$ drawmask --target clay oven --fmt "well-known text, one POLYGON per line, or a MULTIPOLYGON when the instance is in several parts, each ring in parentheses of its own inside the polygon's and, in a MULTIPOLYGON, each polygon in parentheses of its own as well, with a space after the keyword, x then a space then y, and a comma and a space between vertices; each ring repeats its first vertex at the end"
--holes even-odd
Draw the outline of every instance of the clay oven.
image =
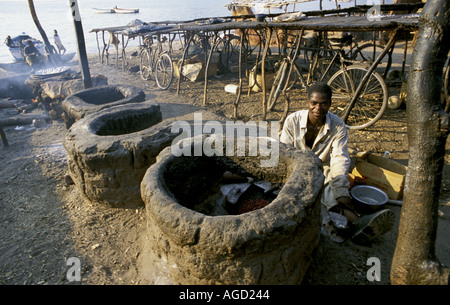
POLYGON ((145 94, 142 89, 136 87, 125 85, 107 85, 103 86, 100 86, 80 91, 67 97, 62 103, 62 107, 64 111, 63 116, 67 129, 75 122, 83 118, 87 115, 97 112, 101 110, 125 104, 143 102, 145 99, 145 94))
MULTIPOLYGON (((146 245, 142 260, 142 271, 145 276, 159 283, 182 284, 300 284, 311 261, 311 255, 320 240, 320 193, 324 179, 320 162, 313 153, 299 151, 279 143, 279 159, 277 165, 272 167, 261 167, 261 161, 264 157, 245 155, 224 156, 175 156, 169 146, 159 154, 157 162, 148 169, 142 181, 141 192, 147 211, 147 226, 146 245), (245 178, 252 184, 263 181, 282 186, 278 194, 265 200, 273 200, 265 206, 241 213, 234 213, 224 205, 221 213, 216 212, 218 207, 207 209, 203 203, 214 196, 225 171, 245 178)), ((202 142, 185 140, 186 145, 202 145, 202 142)))
POLYGON ((171 120, 161 122, 162 118, 159 105, 151 101, 142 103, 122 105, 100 111, 89 115, 75 123, 69 130, 65 140, 64 145, 68 153, 68 162, 69 174, 76 185, 86 197, 92 201, 115 207, 131 208, 144 205, 140 196, 140 182, 148 167, 156 161, 156 157, 162 149, 170 145, 172 141, 177 135, 171 132, 171 120))

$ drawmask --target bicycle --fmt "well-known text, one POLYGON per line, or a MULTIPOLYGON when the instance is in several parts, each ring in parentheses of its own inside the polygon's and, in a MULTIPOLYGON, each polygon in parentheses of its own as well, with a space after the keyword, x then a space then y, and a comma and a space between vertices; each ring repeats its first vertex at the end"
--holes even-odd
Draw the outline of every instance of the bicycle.
MULTIPOLYGON (((255 51, 259 46, 259 51, 257 57, 257 61, 259 60, 261 49, 265 42, 265 36, 260 32, 256 31, 251 34, 245 33, 240 33, 240 35, 244 35, 241 51, 241 36, 231 33, 225 33, 217 37, 216 44, 216 50, 220 55, 220 62, 223 67, 227 69, 231 66, 238 66, 240 54, 242 54, 242 60, 248 62, 249 58, 255 51), (250 35, 257 36, 257 41, 253 46, 248 36, 250 35)), ((268 52, 269 56, 271 53, 270 48, 268 52)))
MULTIPOLYGON (((339 70, 333 74, 327 82, 332 89, 333 93, 333 100, 330 109, 330 111, 343 118, 346 124, 348 129, 361 129, 369 127, 380 119, 387 107, 388 99, 388 90, 383 78, 378 72, 374 71, 370 74, 362 89, 354 103, 352 103, 355 92, 365 76, 369 71, 365 65, 357 65, 358 61, 347 59, 347 55, 344 49, 348 43, 348 38, 342 39, 338 49, 334 54, 332 58, 327 64, 323 66, 325 70, 318 81, 323 81, 331 69, 339 62, 339 70), (352 106, 351 110, 348 106, 352 106)), ((284 58, 283 63, 277 72, 271 92, 269 96, 268 110, 272 109, 279 95, 288 88, 286 80, 290 78, 293 66, 295 67, 294 61, 295 57, 288 59, 284 58)), ((296 72, 306 89, 308 82, 301 76, 301 73, 296 72)), ((310 75, 314 71, 309 71, 310 75)))
POLYGON ((155 80, 157 85, 160 89, 164 90, 168 89, 173 79, 173 63, 171 58, 168 52, 163 50, 162 44, 166 42, 167 38, 156 37, 157 41, 157 44, 155 48, 153 48, 153 37, 147 35, 144 39, 144 45, 139 47, 141 48, 140 55, 140 75, 143 80, 150 80, 154 72, 155 76, 155 80))
POLYGON ((318 73, 320 70, 317 64, 319 58, 326 57, 330 54, 335 54, 329 52, 328 48, 321 48, 316 44, 320 41, 318 40, 313 41, 313 45, 305 46, 301 47, 301 35, 293 35, 286 32, 288 38, 284 39, 283 51, 279 60, 274 64, 275 68, 275 74, 273 84, 269 96, 267 104, 267 111, 271 111, 273 108, 281 93, 291 90, 294 87, 298 80, 300 80, 302 88, 307 90, 312 82, 319 79, 318 75, 325 75, 333 65, 330 65, 326 72, 318 73), (304 58, 309 62, 305 77, 302 75, 305 69, 298 65, 296 61, 299 57, 301 49, 304 50, 304 58), (307 55, 310 50, 311 54, 307 55), (312 76, 314 73, 315 77, 312 76))
POLYGON ((240 47, 240 37, 231 33, 225 34, 218 36, 215 44, 216 50, 220 55, 220 62, 223 67, 227 70, 231 65, 237 65, 239 61, 240 47))
MULTIPOLYGON (((295 85, 300 76, 301 73, 304 69, 295 63, 295 59, 289 59, 293 55, 288 53, 293 51, 288 46, 296 45, 294 44, 298 41, 296 39, 298 35, 294 35, 285 33, 286 36, 295 38, 294 40, 288 39, 284 39, 284 48, 279 48, 281 55, 273 55, 269 47, 267 54, 265 62, 265 73, 273 74, 275 79, 277 79, 276 84, 281 76, 277 76, 277 72, 283 64, 283 61, 289 61, 289 64, 293 64, 293 71, 295 74, 290 74, 288 85, 287 83, 286 91, 291 90, 295 85)), ((256 63, 249 71, 249 90, 258 91, 262 91, 262 83, 259 83, 263 80, 259 76, 262 70, 262 60, 260 60, 260 54, 259 52, 256 59, 256 63)), ((268 107, 268 109, 271 110, 272 106, 268 107)), ((266 40, 262 40, 263 44, 266 40)))
MULTIPOLYGON (((384 50, 383 46, 373 43, 368 43, 358 47, 356 43, 357 48, 351 53, 351 59, 365 65, 370 66, 384 50)), ((380 71, 379 73, 385 78, 390 69, 392 60, 392 53, 388 52, 378 66, 378 68, 380 71)))
MULTIPOLYGON (((319 81, 323 81, 330 77, 340 69, 339 65, 331 66, 326 74, 325 71, 332 59, 336 53, 344 59, 365 66, 370 67, 384 49, 384 47, 373 42, 367 43, 360 46, 351 34, 346 34, 341 38, 328 38, 322 32, 313 36, 313 47, 306 50, 311 52, 310 60, 311 80, 319 81)), ((392 58, 392 52, 387 52, 377 67, 380 74, 385 78, 391 66, 392 58)), ((339 61, 334 62, 338 63, 339 61)))
POLYGON ((267 111, 271 111, 273 108, 280 95, 286 91, 291 90, 299 78, 304 88, 307 89, 309 87, 307 82, 302 75, 301 70, 302 70, 295 62, 295 60, 298 56, 300 49, 300 37, 301 36, 297 35, 293 44, 294 48, 289 48, 288 53, 284 56, 276 63, 279 67, 276 71, 272 85, 269 95, 267 103, 267 111), (295 74, 291 73, 294 72, 295 74))
POLYGON ((348 108, 354 96, 358 86, 362 81, 368 70, 365 66, 352 65, 350 66, 345 66, 331 77, 328 83, 333 92, 333 99, 330 111, 340 117, 345 121, 347 128, 352 129, 363 129, 372 125, 380 119, 386 110, 388 102, 388 91, 387 86, 382 76, 377 72, 373 71, 370 75, 356 101, 351 109, 348 108))

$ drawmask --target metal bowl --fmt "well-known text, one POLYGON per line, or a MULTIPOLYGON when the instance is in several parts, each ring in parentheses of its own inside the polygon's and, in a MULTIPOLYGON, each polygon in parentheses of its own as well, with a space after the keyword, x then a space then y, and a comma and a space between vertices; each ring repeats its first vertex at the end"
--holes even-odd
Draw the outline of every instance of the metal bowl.
POLYGON ((364 185, 358 185, 353 187, 350 191, 350 193, 354 200, 356 208, 362 213, 373 212, 377 211, 383 208, 388 201, 388 197, 386 193, 380 189, 372 186, 364 185))
POLYGON ((68 67, 64 66, 62 67, 52 68, 42 69, 30 74, 30 78, 33 79, 44 79, 62 75, 70 71, 71 69, 68 67))

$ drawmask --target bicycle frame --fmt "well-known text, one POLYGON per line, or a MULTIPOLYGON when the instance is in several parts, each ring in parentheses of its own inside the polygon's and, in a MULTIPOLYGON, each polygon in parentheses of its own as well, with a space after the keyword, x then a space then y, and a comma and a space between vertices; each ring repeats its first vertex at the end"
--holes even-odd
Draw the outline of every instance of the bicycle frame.
MULTIPOLYGON (((292 48, 289 49, 289 53, 287 59, 288 59, 290 64, 290 68, 287 79, 288 80, 290 79, 295 63, 295 61, 298 56, 300 51, 300 47, 304 31, 303 29, 302 29, 299 35, 296 36, 296 40, 294 41, 295 47, 295 51, 293 52, 292 48)), ((309 88, 301 73, 297 73, 301 81, 303 86, 307 89, 309 88)), ((286 90, 288 82, 286 80, 285 88, 282 89, 286 90)))
POLYGON ((349 105, 341 118, 346 122, 362 90, 363 86, 364 86, 371 75, 375 70, 378 64, 389 50, 392 48, 396 40, 398 32, 398 30, 395 30, 393 34, 390 38, 384 49, 368 70, 366 74, 363 78, 358 86, 355 91, 351 101, 349 105))
MULTIPOLYGON (((164 90, 169 87, 173 77, 173 65, 172 60, 168 52, 164 51, 163 46, 163 42, 164 44, 167 40, 166 36, 161 39, 161 35, 153 36, 154 37, 149 36, 144 39, 144 43, 141 47, 140 56, 140 68, 141 78, 145 80, 149 80, 151 76, 155 73, 155 80, 158 87, 164 90), (157 43, 155 47, 153 47, 153 40, 157 38, 157 43)), ((169 49, 170 51, 170 44, 169 49)))
MULTIPOLYGON (((331 60, 324 58, 328 61, 323 64, 324 73, 316 80, 323 81, 330 74, 331 68, 339 63, 339 67, 337 71, 332 71, 333 74, 328 82, 330 86, 337 86, 342 89, 343 95, 339 95, 338 99, 347 96, 347 102, 343 105, 342 112, 338 115, 347 123, 351 112, 352 116, 351 123, 352 124, 356 116, 361 116, 361 110, 368 97, 370 103, 374 93, 378 96, 379 92, 374 90, 381 90, 381 104, 375 108, 373 112, 367 112, 368 116, 362 114, 364 124, 358 119, 359 124, 354 125, 349 125, 348 128, 359 129, 369 126, 375 122, 380 118, 386 107, 388 94, 386 85, 382 77, 374 71, 376 67, 383 57, 392 47, 396 38, 393 36, 388 44, 374 62, 369 69, 362 65, 353 65, 362 61, 354 60, 352 56, 347 56, 351 51, 344 49, 351 44, 351 50, 360 47, 355 43, 353 45, 351 37, 341 41, 338 49, 326 48, 332 52, 331 60), (353 112, 353 109, 359 100, 357 108, 353 112), (370 78, 373 74, 374 78, 370 78)), ((270 111, 273 107, 280 94, 284 94, 288 87, 291 77, 292 69, 298 69, 295 61, 298 56, 300 49, 301 36, 297 36, 293 46, 282 59, 281 65, 275 76, 273 86, 269 96, 267 108, 270 111)), ((312 66, 316 68, 320 61, 321 49, 316 48, 317 52, 312 66)), ((309 82, 305 81, 301 73, 298 71, 298 77, 307 89, 309 82)), ((308 81, 315 71, 311 68, 308 73, 308 81)))
POLYGON ((303 86, 307 89, 308 87, 307 83, 304 79, 300 72, 300 69, 296 65, 295 61, 298 56, 300 49, 301 41, 303 36, 304 30, 302 29, 300 34, 296 36, 294 43, 295 48, 289 48, 288 54, 282 58, 282 62, 280 67, 275 78, 273 86, 269 95, 269 101, 268 99, 267 109, 271 110, 273 107, 280 94, 285 94, 288 87, 289 83, 294 67, 296 68, 298 76, 301 81, 303 86), (289 71, 286 70, 289 66, 289 71))

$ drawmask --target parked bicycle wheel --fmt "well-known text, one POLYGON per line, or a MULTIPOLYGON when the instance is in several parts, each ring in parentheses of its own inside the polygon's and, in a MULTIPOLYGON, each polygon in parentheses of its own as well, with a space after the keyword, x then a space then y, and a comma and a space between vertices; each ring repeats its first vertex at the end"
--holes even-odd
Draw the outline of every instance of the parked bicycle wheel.
POLYGON ((155 75, 156 82, 159 88, 166 90, 170 85, 173 79, 173 63, 171 57, 166 53, 161 53, 156 64, 155 75))
MULTIPOLYGON (((295 85, 299 82, 301 87, 303 88, 307 87, 306 82, 307 75, 308 73, 306 69, 303 69, 303 76, 301 73, 302 73, 302 68, 300 67, 296 64, 294 64, 292 68, 292 71, 286 89, 286 91, 293 89, 295 85)), ((290 64, 289 67, 287 68, 290 68, 290 64)))
POLYGON ((267 102, 267 111, 271 111, 279 97, 286 85, 287 77, 288 79, 289 68, 289 64, 287 61, 283 61, 280 66, 280 67, 275 74, 273 82, 267 102))
POLYGON ((143 49, 140 53, 140 75, 143 80, 149 80, 151 76, 152 72, 151 58, 150 53, 147 49, 143 49))
POLYGON ((307 90, 308 86, 305 77, 302 76, 301 72, 301 68, 294 63, 292 70, 289 77, 289 73, 291 68, 291 64, 288 60, 283 60, 279 66, 275 74, 270 92, 267 103, 267 111, 271 111, 283 91, 288 91, 292 89, 298 81, 300 83, 301 87, 307 90))
MULTIPOLYGON (((380 74, 373 72, 366 83, 358 97, 345 123, 349 129, 361 129, 369 127, 381 118, 385 111, 388 103, 388 90, 386 84, 380 74)), ((354 65, 340 70, 332 76, 327 84, 332 88, 333 96, 330 111, 342 118, 351 101, 358 86, 368 71, 365 67, 354 65)))
MULTIPOLYGON (((373 43, 369 43, 363 45, 359 47, 353 52, 351 56, 353 60, 357 61, 363 64, 371 65, 378 57, 382 52, 385 48, 383 46, 374 44, 373 43)), ((377 67, 377 71, 385 77, 390 68, 391 59, 392 55, 388 51, 377 67)))
POLYGON ((240 47, 240 40, 238 36, 226 36, 225 38, 218 42, 216 49, 220 54, 220 59, 221 63, 224 67, 228 69, 230 67, 239 63, 240 47))
MULTIPOLYGON (((258 91, 256 92, 262 91, 262 61, 259 61, 249 72, 249 85, 252 89, 254 91, 258 91)), ((266 84, 266 88, 267 88, 272 85, 267 81, 272 80, 271 76, 275 74, 275 62, 272 58, 267 58, 265 62, 265 70, 266 84)))

